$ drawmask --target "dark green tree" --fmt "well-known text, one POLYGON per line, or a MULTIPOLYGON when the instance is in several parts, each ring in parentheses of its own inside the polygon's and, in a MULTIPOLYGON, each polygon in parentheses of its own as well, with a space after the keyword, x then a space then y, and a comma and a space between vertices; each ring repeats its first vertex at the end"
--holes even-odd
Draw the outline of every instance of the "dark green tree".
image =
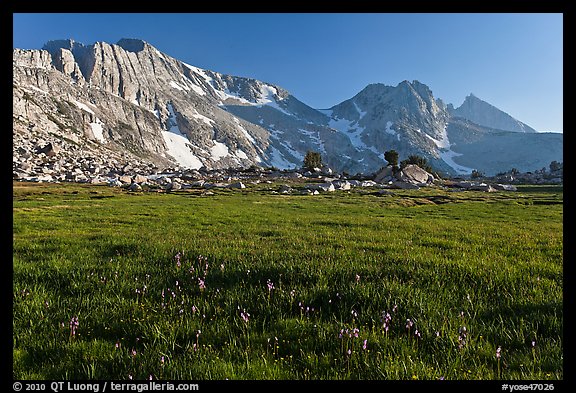
POLYGON ((316 168, 321 168, 323 164, 321 156, 319 152, 309 151, 307 151, 306 155, 305 155, 303 163, 303 167, 311 171, 313 171, 315 167, 316 168))
POLYGON ((384 158, 388 163, 388 165, 395 167, 399 166, 398 165, 399 153, 394 150, 389 150, 384 153, 384 158))
POLYGON ((550 172, 554 172, 560 169, 561 168, 561 164, 555 160, 549 164, 549 166, 550 172))
POLYGON ((485 175, 482 172, 475 169, 471 171, 471 178, 473 178, 474 179, 483 177, 485 175))

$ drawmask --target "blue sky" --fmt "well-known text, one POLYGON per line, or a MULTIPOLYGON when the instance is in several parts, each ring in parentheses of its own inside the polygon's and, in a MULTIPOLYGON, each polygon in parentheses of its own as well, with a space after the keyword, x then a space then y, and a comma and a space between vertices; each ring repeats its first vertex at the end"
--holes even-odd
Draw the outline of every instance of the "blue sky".
POLYGON ((40 49, 47 40, 70 38, 86 44, 102 41, 114 43, 121 38, 141 38, 165 53, 192 65, 227 74, 250 77, 281 86, 306 104, 321 109, 330 107, 352 97, 370 83, 382 83, 394 86, 404 80, 417 80, 428 85, 436 97, 459 106, 470 92, 540 131, 563 132, 563 15, 550 13, 420 14, 352 13, 198 14, 149 13, 145 14, 45 13, 41 14, 13 14, 13 47, 25 49, 40 49))

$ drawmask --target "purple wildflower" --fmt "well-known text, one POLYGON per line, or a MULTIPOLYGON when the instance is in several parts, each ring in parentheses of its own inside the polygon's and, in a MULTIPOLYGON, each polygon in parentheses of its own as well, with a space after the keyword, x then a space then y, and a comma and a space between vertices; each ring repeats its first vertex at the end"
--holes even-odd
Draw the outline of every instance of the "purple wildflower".
POLYGON ((501 355, 501 347, 499 346, 496 350, 496 358, 499 359, 500 359, 501 355))
POLYGON ((70 329, 70 334, 73 338, 76 334, 76 330, 77 331, 79 323, 78 319, 75 315, 74 317, 72 317, 69 323, 70 329))
POLYGON ((367 348, 367 340, 366 338, 363 342, 363 350, 366 350, 367 348))
POLYGON ((272 283, 270 279, 267 280, 267 286, 270 293, 274 288, 274 286, 273 281, 272 283))
POLYGON ((413 321, 412 321, 409 319, 407 319, 406 322, 406 329, 409 330, 410 330, 413 325, 413 321))
POLYGON ((383 327, 386 333, 387 333, 390 327, 391 317, 391 315, 387 312, 384 311, 382 314, 381 321, 383 323, 383 327))
POLYGON ((200 290, 204 290, 206 288, 204 280, 203 280, 199 278, 198 277, 199 288, 200 290))
MULTIPOLYGON (((464 326, 463 326, 459 328, 459 332, 458 343, 459 343, 458 348, 461 349, 466 345, 467 331, 466 327, 464 326)), ((499 353, 499 351, 496 352, 499 353)))

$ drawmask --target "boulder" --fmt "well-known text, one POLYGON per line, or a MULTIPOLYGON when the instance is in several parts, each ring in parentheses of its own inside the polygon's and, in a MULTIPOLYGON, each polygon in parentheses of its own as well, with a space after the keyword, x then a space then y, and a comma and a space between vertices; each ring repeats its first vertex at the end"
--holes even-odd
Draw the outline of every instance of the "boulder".
POLYGON ((416 185, 424 185, 432 183, 435 177, 423 169, 416 165, 408 165, 402 169, 396 174, 396 178, 401 181, 406 183, 410 183, 416 185))
POLYGON ((236 182, 238 183, 233 183, 228 186, 228 188, 240 189, 244 189, 247 187, 241 182, 236 182))
POLYGON ((42 147, 37 149, 36 152, 38 154, 44 153, 47 157, 52 157, 56 155, 60 152, 60 147, 50 142, 46 145, 42 147))
POLYGON ((132 183, 128 188, 128 190, 133 192, 138 191, 142 191, 142 187, 137 183, 132 183))
POLYGON ((280 193, 285 194, 290 194, 293 190, 290 186, 286 185, 281 185, 279 191, 280 193))
POLYGON ((312 184, 306 185, 306 189, 318 191, 331 192, 335 191, 335 188, 333 183, 322 183, 320 184, 312 184))
POLYGON ((494 184, 493 187, 494 188, 497 190, 506 191, 517 191, 517 187, 513 185, 507 184, 494 184))
POLYGON ((122 176, 121 176, 117 179, 122 183, 127 184, 131 184, 132 182, 132 178, 130 176, 124 175, 122 176))
POLYGON ((471 187, 475 184, 469 181, 461 181, 453 184, 454 187, 462 188, 467 189, 471 188, 471 187))
POLYGON ((332 183, 337 190, 350 190, 352 185, 351 184, 351 183, 346 180, 342 181, 341 180, 337 180, 332 183))
POLYGON ((205 184, 205 180, 199 180, 195 181, 190 184, 192 188, 193 187, 201 187, 205 184))
POLYGON ((182 187, 181 183, 177 182, 173 182, 168 185, 167 190, 172 191, 176 191, 181 189, 182 187))
POLYGON ((475 185, 469 188, 469 190, 480 191, 488 192, 492 192, 497 191, 491 185, 483 183, 475 185))
POLYGON ((109 181, 108 186, 113 187, 118 187, 122 186, 123 182, 122 184, 118 179, 114 179, 111 181, 109 181))
POLYGON ((390 185, 391 188, 404 189, 410 189, 417 190, 421 188, 417 185, 412 183, 396 180, 397 181, 393 181, 390 185))
POLYGON ((136 183, 143 183, 148 182, 148 178, 145 176, 138 174, 133 177, 133 181, 136 183))
POLYGON ((89 183, 94 184, 100 184, 107 183, 106 179, 103 178, 99 176, 95 176, 89 180, 89 183))
POLYGON ((393 170, 392 166, 387 166, 383 168, 376 174, 376 175, 374 179, 375 182, 380 183, 388 183, 388 182, 393 180, 393 170))

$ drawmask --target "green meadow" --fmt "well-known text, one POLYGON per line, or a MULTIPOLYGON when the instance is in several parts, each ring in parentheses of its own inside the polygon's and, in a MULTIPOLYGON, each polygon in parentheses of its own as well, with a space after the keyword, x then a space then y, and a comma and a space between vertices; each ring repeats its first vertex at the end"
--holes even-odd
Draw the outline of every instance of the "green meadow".
POLYGON ((146 192, 134 193, 104 186, 72 184, 13 183, 13 379, 126 379, 217 380, 229 379, 476 380, 563 380, 563 189, 557 186, 520 186, 518 192, 450 192, 441 189, 393 190, 393 195, 379 195, 371 188, 309 196, 274 194, 279 184, 249 184, 245 190, 216 190, 212 196, 196 190, 167 193, 146 192))

